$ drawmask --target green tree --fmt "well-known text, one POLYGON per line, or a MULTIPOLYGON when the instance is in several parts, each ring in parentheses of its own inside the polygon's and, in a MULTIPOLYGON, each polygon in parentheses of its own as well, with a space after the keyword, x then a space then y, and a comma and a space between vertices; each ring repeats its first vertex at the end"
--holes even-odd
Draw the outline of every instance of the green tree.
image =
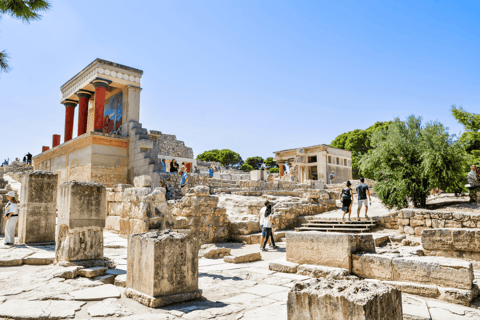
POLYGON ((377 130, 373 135, 371 142, 376 147, 362 157, 359 163, 362 171, 373 177, 377 181, 374 190, 385 205, 390 208, 394 207, 403 208, 408 205, 408 200, 412 200, 415 206, 424 207, 430 190, 437 187, 444 190, 449 189, 462 190, 464 177, 463 169, 469 159, 463 145, 460 141, 454 141, 453 136, 449 135, 448 131, 440 122, 429 122, 423 125, 421 117, 411 116, 402 122, 398 118, 387 127, 377 130))
POLYGON ((211 149, 213 150, 206 151, 196 156, 196 160, 207 161, 220 162, 224 166, 228 168, 238 168, 244 163, 240 155, 232 150, 226 149, 219 150, 217 149, 211 149))
MULTIPOLYGON (((50 9, 51 6, 49 1, 43 0, 0 0, 0 19, 4 15, 8 15, 14 18, 20 19, 25 23, 30 23, 31 21, 35 21, 41 19, 41 12, 45 12, 50 9)), ((5 50, 0 51, 0 73, 7 73, 10 69, 8 62, 9 57, 5 50)))
POLYGON ((464 126, 465 130, 460 139, 465 145, 466 151, 472 154, 474 150, 480 150, 480 114, 471 113, 466 111, 461 107, 457 107, 454 105, 452 105, 451 110, 452 114, 457 121, 464 126))
POLYGON ((248 172, 252 171, 255 169, 252 166, 247 163, 243 163, 245 164, 241 165, 240 170, 242 170, 248 172))
POLYGON ((257 156, 255 157, 250 157, 245 160, 245 162, 254 168, 254 170, 258 170, 260 169, 262 164, 263 164, 264 160, 262 157, 257 156))
POLYGON ((277 168, 279 167, 277 163, 274 161, 273 157, 268 157, 265 159, 266 167, 269 169, 277 167, 277 168))
POLYGON ((367 178, 374 178, 369 176, 368 177, 368 173, 360 172, 359 163, 361 157, 374 147, 371 143, 372 135, 377 131, 386 128, 392 122, 376 122, 375 124, 364 130, 358 129, 342 134, 338 136, 331 142, 330 146, 336 148, 352 151, 352 172, 353 178, 357 179, 361 175, 367 178))
POLYGON ((268 169, 270 173, 279 173, 279 167, 273 167, 268 169))

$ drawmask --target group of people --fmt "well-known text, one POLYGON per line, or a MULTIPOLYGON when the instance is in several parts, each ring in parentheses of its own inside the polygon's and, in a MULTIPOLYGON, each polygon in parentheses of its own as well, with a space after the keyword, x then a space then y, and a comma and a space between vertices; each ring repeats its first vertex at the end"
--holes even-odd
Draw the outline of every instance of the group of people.
MULTIPOLYGON (((30 166, 32 165, 32 159, 33 157, 31 153, 29 152, 23 157, 23 161, 22 162, 27 165, 30 166)), ((3 159, 5 160, 1 163, 1 167, 5 166, 10 164, 10 159, 9 158, 7 159, 3 159)), ((20 159, 17 157, 14 162, 20 162, 20 159)))
MULTIPOLYGON (((358 198, 357 219, 360 220, 360 214, 362 206, 365 206, 365 218, 369 218, 367 214, 368 210, 369 200, 371 204, 371 197, 370 193, 369 188, 364 182, 364 177, 359 178, 361 183, 356 187, 358 198)), ((352 205, 354 199, 351 187, 351 182, 347 180, 346 184, 346 188, 342 190, 341 197, 343 214, 342 221, 345 221, 345 216, 348 212, 348 217, 347 221, 350 221, 352 205)))
POLYGON ((273 230, 274 232, 273 225, 277 225, 276 224, 273 218, 272 207, 269 201, 265 200, 265 205, 260 211, 259 215, 260 223, 262 229, 262 233, 261 244, 260 249, 263 251, 267 251, 266 246, 269 241, 271 249, 276 249, 279 247, 275 245, 273 230))

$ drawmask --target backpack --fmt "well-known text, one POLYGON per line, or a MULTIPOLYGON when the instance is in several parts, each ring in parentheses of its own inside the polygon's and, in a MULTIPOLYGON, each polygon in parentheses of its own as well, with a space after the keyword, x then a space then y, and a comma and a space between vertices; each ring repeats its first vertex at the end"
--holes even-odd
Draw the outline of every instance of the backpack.
POLYGON ((352 197, 349 195, 350 191, 350 190, 347 189, 343 189, 342 192, 342 199, 349 199, 352 197))

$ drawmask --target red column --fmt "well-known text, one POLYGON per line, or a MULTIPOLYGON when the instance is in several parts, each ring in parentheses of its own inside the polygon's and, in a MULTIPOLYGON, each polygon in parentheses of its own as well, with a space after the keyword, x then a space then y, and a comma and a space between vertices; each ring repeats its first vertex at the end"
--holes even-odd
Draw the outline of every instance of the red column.
POLYGON ((279 168, 279 174, 281 178, 284 174, 284 162, 278 162, 279 168))
POLYGON ((88 102, 91 96, 90 92, 81 91, 76 94, 79 98, 78 122, 78 132, 77 136, 79 136, 85 133, 86 133, 87 128, 88 112, 88 102))
POLYGON ((42 146, 42 153, 50 149, 49 148, 48 146, 42 146))
POLYGON ((65 127, 64 142, 66 142, 72 139, 73 133, 74 114, 75 112, 76 102, 67 101, 69 102, 64 102, 66 112, 65 123, 65 127))
POLYGON ((96 79, 92 83, 95 88, 95 107, 94 130, 96 132, 103 132, 104 123, 103 125, 105 98, 105 90, 110 82, 107 80, 96 79))
POLYGON ((52 147, 53 148, 59 145, 60 143, 61 135, 54 134, 53 136, 52 147))

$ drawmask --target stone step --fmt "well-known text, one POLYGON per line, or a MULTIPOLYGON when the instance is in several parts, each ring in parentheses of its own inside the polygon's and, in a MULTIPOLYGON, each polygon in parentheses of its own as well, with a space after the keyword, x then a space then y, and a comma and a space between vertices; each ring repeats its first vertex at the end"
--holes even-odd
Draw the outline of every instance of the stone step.
POLYGON ((304 227, 323 227, 342 228, 346 227, 349 228, 369 228, 373 226, 375 224, 359 224, 361 223, 353 224, 349 224, 347 223, 343 224, 339 223, 335 224, 327 224, 321 223, 323 224, 315 223, 306 223, 301 225, 304 227))
POLYGON ((312 227, 298 227, 300 228, 295 228, 295 231, 311 231, 330 232, 361 232, 359 233, 366 232, 370 232, 370 228, 330 228, 312 227))
POLYGON ((372 224, 370 225, 376 224, 376 221, 358 221, 353 220, 351 221, 333 220, 321 220, 313 219, 308 221, 310 222, 308 223, 319 223, 338 224, 372 224))

